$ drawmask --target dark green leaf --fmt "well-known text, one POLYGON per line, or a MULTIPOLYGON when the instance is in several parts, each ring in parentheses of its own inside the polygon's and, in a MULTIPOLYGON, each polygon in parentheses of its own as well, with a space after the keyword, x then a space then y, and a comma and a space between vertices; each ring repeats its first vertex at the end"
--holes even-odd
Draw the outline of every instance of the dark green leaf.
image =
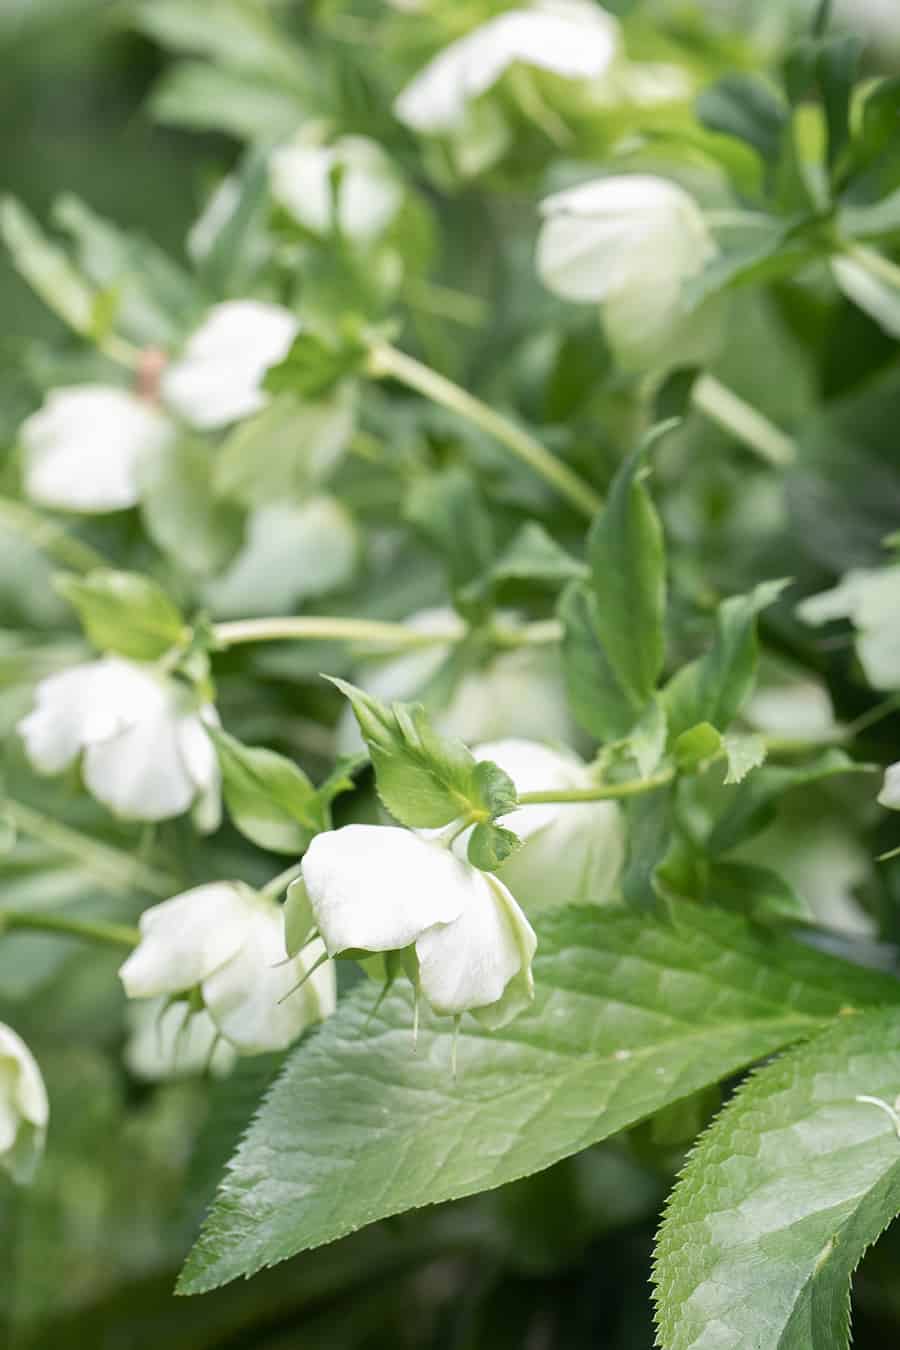
POLYGON ((893 1104, 900 1076, 900 1012, 893 1008, 843 1017, 825 1033, 758 1072, 738 1092, 695 1150, 670 1202, 658 1241, 655 1275, 659 1344, 666 1350, 695 1350, 702 1346, 749 1345, 786 1350, 848 1350, 851 1276, 865 1251, 900 1210, 900 1142, 887 1112, 857 1098, 871 1095, 893 1104))
POLYGON ((498 1037, 466 1018, 459 1032, 457 1077, 450 1072, 452 1023, 426 1017, 413 1054, 411 994, 397 986, 373 1014, 371 989, 361 988, 344 997, 336 1015, 295 1051, 232 1161, 211 1217, 181 1279, 181 1293, 198 1293, 333 1239, 386 1215, 488 1189, 533 1172, 610 1135, 824 1025, 848 1005, 863 1007, 899 998, 896 982, 871 971, 862 971, 771 933, 761 937, 736 917, 683 904, 665 921, 589 907, 560 911, 539 920, 535 1004, 498 1037))
POLYGON ((634 705, 641 708, 650 700, 663 666, 666 571, 665 548, 661 524, 643 480, 646 473, 645 460, 650 450, 672 426, 671 422, 655 428, 636 451, 628 457, 613 482, 607 503, 598 515, 589 533, 588 548, 593 590, 598 602, 594 614, 594 623, 606 657, 620 685, 634 705))
POLYGON ((623 689, 610 665, 599 632, 599 602, 592 588, 584 582, 573 582, 560 597, 558 612, 563 628, 562 659, 569 701, 574 715, 581 726, 599 741, 612 741, 625 737, 640 719, 642 712, 641 704, 623 689))
POLYGON ((447 568, 451 585, 457 589, 482 576, 489 570, 494 553, 494 540, 492 520, 484 496, 474 478, 463 467, 455 466, 439 472, 416 477, 410 485, 404 505, 404 515, 438 550, 447 568))
POLYGON ((748 144, 757 152, 768 169, 772 169, 780 157, 782 142, 789 120, 789 112, 782 100, 768 84, 756 76, 736 73, 727 75, 699 95, 696 104, 697 115, 701 123, 713 131, 734 137, 748 144))

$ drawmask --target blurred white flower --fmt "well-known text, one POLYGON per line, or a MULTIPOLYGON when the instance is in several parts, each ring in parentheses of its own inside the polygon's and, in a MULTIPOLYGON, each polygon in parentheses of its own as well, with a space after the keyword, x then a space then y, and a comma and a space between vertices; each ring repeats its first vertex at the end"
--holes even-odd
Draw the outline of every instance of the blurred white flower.
POLYGON ((234 300, 215 305, 188 341, 181 356, 166 368, 161 379, 161 392, 168 406, 190 424, 202 430, 218 428, 260 410, 269 398, 260 386, 267 370, 285 357, 299 329, 299 321, 290 311, 278 305, 254 300, 234 300))
POLYGON ((112 386, 87 384, 56 389, 49 393, 41 409, 25 420, 19 433, 24 455, 24 487, 29 498, 47 507, 90 513, 113 511, 133 506, 139 499, 142 464, 163 450, 174 437, 174 429, 164 414, 136 395, 112 386))
POLYGON ((685 284, 702 270, 717 250, 700 208, 685 191, 672 182, 650 175, 627 175, 594 180, 546 198, 540 207, 544 220, 537 246, 537 268, 546 287, 567 300, 602 303, 606 334, 620 364, 628 368, 644 368, 673 357, 680 363, 688 360, 695 344, 706 342, 707 319, 687 314, 684 295, 685 284))
POLYGON ((214 829, 219 817, 219 768, 205 725, 218 721, 212 705, 198 706, 187 687, 159 674, 153 667, 110 656, 52 675, 37 684, 34 709, 18 726, 31 764, 39 773, 59 774, 80 756, 83 781, 94 796, 116 814, 132 819, 153 821, 179 815, 194 806, 199 828, 214 829))
POLYGON ((876 569, 854 569, 847 573, 837 587, 809 598, 798 606, 798 614, 803 621, 812 625, 820 625, 837 619, 849 618, 856 630, 856 651, 867 679, 873 688, 881 690, 900 690, 900 563, 876 569))
POLYGON ((900 761, 888 767, 886 771, 881 792, 878 797, 878 802, 889 809, 900 810, 900 761))
MULTIPOLYGON (((444 734, 454 736, 468 743, 514 737, 566 742, 575 734, 564 692, 558 656, 554 651, 525 647, 497 654, 483 668, 464 673, 444 705, 435 707, 427 698, 427 686, 453 652, 452 644, 440 643, 388 659, 364 661, 355 673, 356 683, 383 702, 403 701, 424 697, 434 726, 444 734)), ((415 631, 464 634, 465 626, 453 609, 435 608, 417 612, 404 621, 415 631)), ((350 706, 343 709, 337 732, 338 753, 356 753, 363 744, 350 706)))
POLYGON ((246 543, 226 572, 206 587, 205 598, 215 616, 224 618, 239 617, 252 614, 259 617, 289 613, 305 598, 325 593, 348 582, 355 571, 359 545, 356 529, 348 512, 334 497, 319 496, 302 503, 273 504, 256 509, 250 516, 246 543))
POLYGON ((183 995, 199 989, 205 1009, 217 1029, 241 1054, 258 1054, 287 1047, 309 1025, 334 1011, 336 993, 333 966, 327 961, 310 974, 323 952, 322 942, 313 940, 289 961, 286 957, 283 910, 276 902, 240 883, 218 882, 194 888, 145 911, 140 920, 141 941, 119 971, 127 996, 136 999, 183 995))
POLYGON ((499 1026, 522 1010, 533 997, 531 965, 537 938, 511 893, 497 877, 473 868, 440 843, 399 828, 365 825, 352 825, 317 835, 303 859, 303 880, 318 929, 331 956, 347 951, 385 952, 415 946, 420 990, 435 1012, 453 1016, 472 1011, 489 1026, 499 1026))
POLYGON ((440 52, 397 97, 394 107, 398 119, 419 132, 435 134, 452 132, 462 127, 470 104, 497 83, 510 68, 519 63, 572 80, 587 80, 599 77, 611 66, 619 50, 619 28, 614 19, 588 0, 550 0, 530 7, 510 10, 487 21, 440 52))
MULTIPOLYGON (((521 807, 499 822, 512 830, 524 842, 498 870, 498 874, 530 915, 555 905, 570 903, 603 903, 612 897, 625 857, 625 826, 621 810, 615 802, 549 803, 521 807)), ((509 775, 520 793, 557 789, 566 790, 593 786, 593 780, 586 764, 571 752, 558 750, 534 741, 511 739, 477 745, 472 752, 478 760, 492 760, 509 775)), ((455 842, 454 849, 464 855, 468 837, 462 836, 455 842)))
POLYGON ((162 997, 155 1000, 141 1001, 128 1006, 127 1013, 130 1034, 124 1050, 125 1063, 134 1076, 149 1082, 158 1082, 210 1073, 217 1077, 227 1076, 237 1059, 234 1047, 220 1035, 218 1029, 205 1009, 193 1010, 188 1000, 171 1001, 162 997))
POLYGON ((30 1180, 43 1151, 49 1114, 49 1106, 45 1086, 39 1067, 25 1043, 9 1026, 0 1022, 0 1166, 19 1184, 30 1180))
POLYGON ((312 145, 299 138, 274 150, 269 161, 270 188, 273 199, 299 223, 314 234, 327 235, 335 229, 334 208, 337 203, 337 224, 341 234, 357 242, 368 243, 382 233, 397 214, 403 199, 402 185, 387 156, 376 142, 362 136, 346 136, 329 146, 312 145))
POLYGON ((771 735, 808 740, 827 740, 834 737, 839 728, 828 691, 822 683, 801 673, 768 671, 764 669, 760 684, 742 709, 741 717, 755 729, 771 735))

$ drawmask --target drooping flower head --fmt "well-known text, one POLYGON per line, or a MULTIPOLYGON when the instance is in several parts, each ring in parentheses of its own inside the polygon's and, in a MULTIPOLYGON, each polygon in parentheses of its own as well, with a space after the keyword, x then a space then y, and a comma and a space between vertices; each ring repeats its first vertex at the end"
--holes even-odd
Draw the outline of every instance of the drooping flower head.
POLYGON ((194 888, 145 911, 140 920, 141 941, 119 971, 128 998, 184 997, 198 990, 204 1008, 219 1033, 242 1054, 256 1054, 286 1048, 310 1024, 331 1014, 336 996, 333 968, 327 961, 315 968, 324 954, 322 942, 312 941, 288 961, 286 954, 282 908, 273 900, 240 883, 218 882, 194 888))
POLYGON ((219 771, 216 753, 205 727, 218 720, 213 706, 199 704, 187 686, 162 675, 153 667, 110 656, 50 676, 36 686, 34 710, 18 724, 31 765, 42 774, 59 774, 81 756, 81 772, 87 789, 116 815, 135 820, 155 821, 177 816, 194 807, 199 828, 214 829, 219 819, 219 771))

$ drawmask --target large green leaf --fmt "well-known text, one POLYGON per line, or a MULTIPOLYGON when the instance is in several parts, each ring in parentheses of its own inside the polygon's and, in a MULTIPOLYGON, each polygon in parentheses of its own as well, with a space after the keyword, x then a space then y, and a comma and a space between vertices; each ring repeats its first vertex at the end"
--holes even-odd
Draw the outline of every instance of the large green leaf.
POLYGON ((870 1094, 893 1102, 900 1082, 900 1011, 894 1008, 842 1019, 826 1033, 759 1072, 738 1093, 697 1147, 676 1189, 660 1234, 656 1267, 659 1341, 664 1350, 712 1350, 739 1345, 792 1350, 845 1350, 849 1342, 849 1280, 862 1255, 900 1209, 900 1143, 888 1114, 857 1097, 870 1094))
POLYGON ((452 1022, 427 1018, 414 1050, 410 994, 396 987, 375 1010, 372 986, 358 988, 343 1000, 335 1016, 296 1050, 235 1155, 207 1225, 182 1274, 181 1291, 199 1293, 403 1210, 484 1190, 540 1170, 822 1026, 845 1006, 862 1006, 897 997, 893 980, 862 971, 778 936, 762 936, 736 917, 685 903, 663 922, 619 911, 572 907, 540 921, 534 1008, 497 1035, 466 1019, 459 1034, 457 1079, 451 1072, 452 1022))

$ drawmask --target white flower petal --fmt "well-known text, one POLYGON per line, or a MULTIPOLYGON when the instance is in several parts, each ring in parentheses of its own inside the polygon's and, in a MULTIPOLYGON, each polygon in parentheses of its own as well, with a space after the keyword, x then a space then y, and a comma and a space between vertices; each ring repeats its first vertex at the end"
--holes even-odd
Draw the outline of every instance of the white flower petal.
POLYGON ((264 406, 267 396, 260 385, 267 370, 286 356, 300 326, 296 317, 281 306, 257 301, 225 301, 211 309, 204 322, 189 340, 180 359, 169 365, 163 375, 161 384, 164 400, 186 421, 201 429, 217 428, 257 411, 264 406))
POLYGON ((268 616, 293 612, 303 599, 327 592, 349 581, 355 568, 360 543, 350 515, 335 498, 320 496, 301 504, 279 503, 259 508, 250 517, 247 542, 227 571, 206 589, 206 599, 216 617, 268 616))
POLYGON ((38 684, 35 691, 35 710, 19 722, 18 729, 24 741, 29 760, 38 772, 51 774, 60 772, 70 765, 86 743, 111 736, 123 727, 123 690, 118 661, 102 660, 71 668, 48 677, 38 684))
POLYGON ((331 956, 353 949, 377 952, 405 948, 429 927, 456 919, 467 905, 472 870, 441 845, 427 841, 401 828, 364 825, 350 825, 316 836, 303 860, 303 876, 321 936, 331 956))
POLYGON ((25 1043, 10 1027, 0 1023, 0 1168, 10 1173, 16 1182, 28 1181, 43 1150, 49 1114, 49 1105, 45 1086, 39 1067, 25 1043))
POLYGON ((886 772, 882 789, 877 799, 880 804, 890 809, 900 810, 900 762, 890 765, 886 772))
POLYGON ((333 175, 339 175, 338 214, 340 231, 348 238, 366 243, 381 234, 394 218, 402 203, 402 187, 385 153, 377 143, 364 137, 348 136, 340 139, 332 146, 311 145, 300 139, 276 149, 270 159, 270 186, 273 199, 309 231, 328 235, 333 229, 333 175))
POLYGON ((24 484, 27 495, 35 501, 54 508, 89 513, 100 513, 132 507, 139 500, 141 468, 145 461, 162 451, 175 435, 172 425, 160 411, 128 391, 111 386, 83 385, 56 389, 49 394, 42 408, 26 420, 19 433, 24 452, 24 484))
POLYGON ((499 1003, 509 982, 524 973, 530 991, 530 964, 537 946, 534 932, 509 890, 494 876, 467 867, 468 879, 465 909, 454 922, 435 926, 420 935, 415 942, 421 990, 431 1007, 440 1014, 454 1015, 499 1003))
POLYGON ((526 9, 512 10, 493 18, 441 51, 400 94, 394 104, 397 117, 415 130, 427 133, 449 132, 460 126, 468 104, 493 86, 514 63, 520 63, 573 80, 596 78, 607 70, 617 54, 620 32, 614 20, 596 7, 581 0, 560 0, 555 4, 545 4, 526 9))
POLYGON ((217 882, 191 889, 145 911, 139 921, 141 941, 118 971, 129 998, 145 998, 186 992, 194 988, 237 953, 246 940, 254 920, 254 896, 235 883, 217 882))
POLYGON ((244 942, 239 951, 203 983, 204 1001, 214 1023, 241 1054, 255 1054, 282 1049, 291 1044, 307 1026, 333 1013, 336 1000, 336 983, 333 963, 326 962, 297 988, 324 950, 322 942, 309 943, 293 960, 286 962, 282 908, 265 897, 255 896, 253 917, 244 942))

